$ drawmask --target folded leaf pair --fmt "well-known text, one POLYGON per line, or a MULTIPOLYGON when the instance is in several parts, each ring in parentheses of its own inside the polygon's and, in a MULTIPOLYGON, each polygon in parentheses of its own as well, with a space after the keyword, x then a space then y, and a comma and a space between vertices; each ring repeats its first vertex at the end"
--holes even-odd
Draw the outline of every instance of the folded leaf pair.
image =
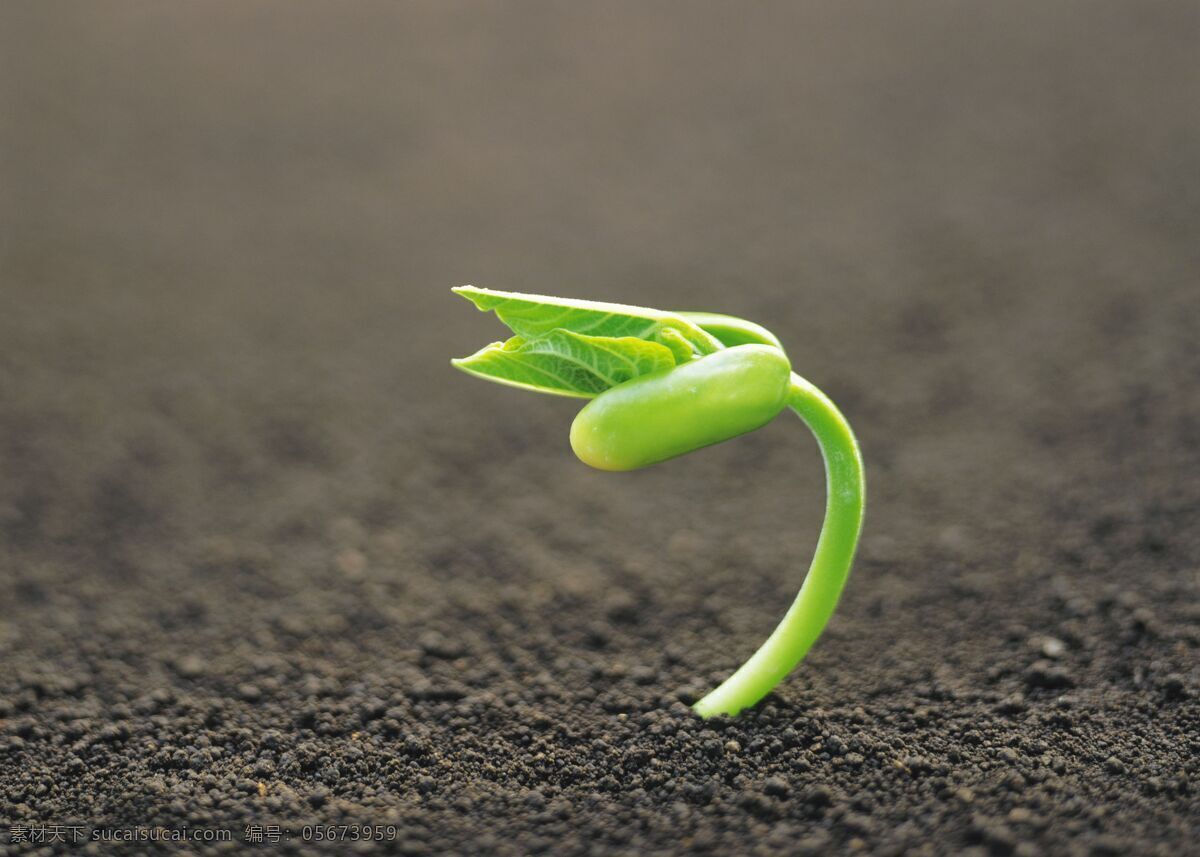
POLYGON ((463 286, 453 290, 484 311, 491 311, 516 334, 505 342, 492 343, 470 356, 452 361, 457 368, 493 381, 540 392, 588 399, 629 380, 673 367, 721 349, 722 344, 702 328, 679 315, 624 305, 520 294, 463 286))

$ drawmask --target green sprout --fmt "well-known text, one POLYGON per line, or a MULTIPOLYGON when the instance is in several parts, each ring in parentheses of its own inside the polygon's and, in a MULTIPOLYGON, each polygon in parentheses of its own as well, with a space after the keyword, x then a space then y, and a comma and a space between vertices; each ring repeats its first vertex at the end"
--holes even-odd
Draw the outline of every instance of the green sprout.
POLYGON ((516 335, 451 363, 459 369, 485 379, 538 392, 591 399, 576 416, 570 431, 571 448, 584 463, 602 470, 623 471, 646 466, 759 429, 789 406, 814 434, 826 463, 827 510, 811 566, 793 603, 770 637, 733 675, 693 705, 699 716, 734 715, 760 701, 803 659, 832 616, 851 567, 863 520, 865 487, 861 453, 850 426, 834 404, 820 390, 794 372, 778 339, 763 327, 741 319, 711 313, 659 311, 633 306, 505 292, 465 286, 453 290, 484 311, 492 311, 516 335))

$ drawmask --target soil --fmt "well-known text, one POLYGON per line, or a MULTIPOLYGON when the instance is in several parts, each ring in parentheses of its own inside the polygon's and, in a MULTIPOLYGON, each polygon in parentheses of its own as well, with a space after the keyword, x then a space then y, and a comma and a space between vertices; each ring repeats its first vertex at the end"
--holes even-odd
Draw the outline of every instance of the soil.
MULTIPOLYGON (((1200 14, 1195 3, 807 4, 653 6, 231 3, 6 4, 0 15, 0 725, 0 819, 10 825, 232 832, 232 842, 49 844, 42 853, 232 853, 261 834, 279 853, 1123 855, 1200 853, 1200 240, 1200 14), (841 404, 865 444, 870 500, 862 551, 838 614, 811 656, 761 707, 736 720, 699 721, 686 706, 742 661, 775 625, 806 570, 824 505, 822 463, 801 424, 786 418, 751 436, 631 475, 592 472, 571 457, 566 432, 577 404, 480 383, 446 363, 505 333, 446 289, 462 283, 732 313, 767 323, 787 344, 795 366, 841 404)), ((0 853, 38 853, 9 830, 0 853)))

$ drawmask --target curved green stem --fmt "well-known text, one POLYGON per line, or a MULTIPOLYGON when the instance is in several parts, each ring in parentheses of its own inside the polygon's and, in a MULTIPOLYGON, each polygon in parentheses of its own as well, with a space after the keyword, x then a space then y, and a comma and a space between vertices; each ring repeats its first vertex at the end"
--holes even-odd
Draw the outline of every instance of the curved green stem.
POLYGON ((719 715, 734 715, 760 701, 802 660, 821 633, 834 611, 850 570, 861 529, 865 500, 865 483, 861 453, 850 426, 835 405, 811 383, 792 372, 788 404, 808 426, 818 442, 825 461, 827 481, 827 503, 825 520, 810 569, 792 606, 766 642, 733 675, 695 704, 693 708, 703 718, 719 715))

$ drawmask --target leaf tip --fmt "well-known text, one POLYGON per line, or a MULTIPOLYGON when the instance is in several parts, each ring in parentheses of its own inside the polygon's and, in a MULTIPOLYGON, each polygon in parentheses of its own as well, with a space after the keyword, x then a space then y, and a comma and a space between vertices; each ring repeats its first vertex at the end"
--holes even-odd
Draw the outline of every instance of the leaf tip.
POLYGON ((450 364, 456 368, 467 370, 471 365, 473 360, 477 359, 481 354, 495 348, 500 343, 492 343, 473 354, 464 357, 454 358, 450 359, 450 364))
POLYGON ((461 358, 454 358, 449 361, 451 366, 457 370, 473 376, 480 377, 480 373, 472 367, 470 356, 461 358))
POLYGON ((474 286, 469 284, 450 288, 452 292, 471 302, 481 311, 486 312, 492 308, 487 301, 492 292, 488 289, 474 286))

